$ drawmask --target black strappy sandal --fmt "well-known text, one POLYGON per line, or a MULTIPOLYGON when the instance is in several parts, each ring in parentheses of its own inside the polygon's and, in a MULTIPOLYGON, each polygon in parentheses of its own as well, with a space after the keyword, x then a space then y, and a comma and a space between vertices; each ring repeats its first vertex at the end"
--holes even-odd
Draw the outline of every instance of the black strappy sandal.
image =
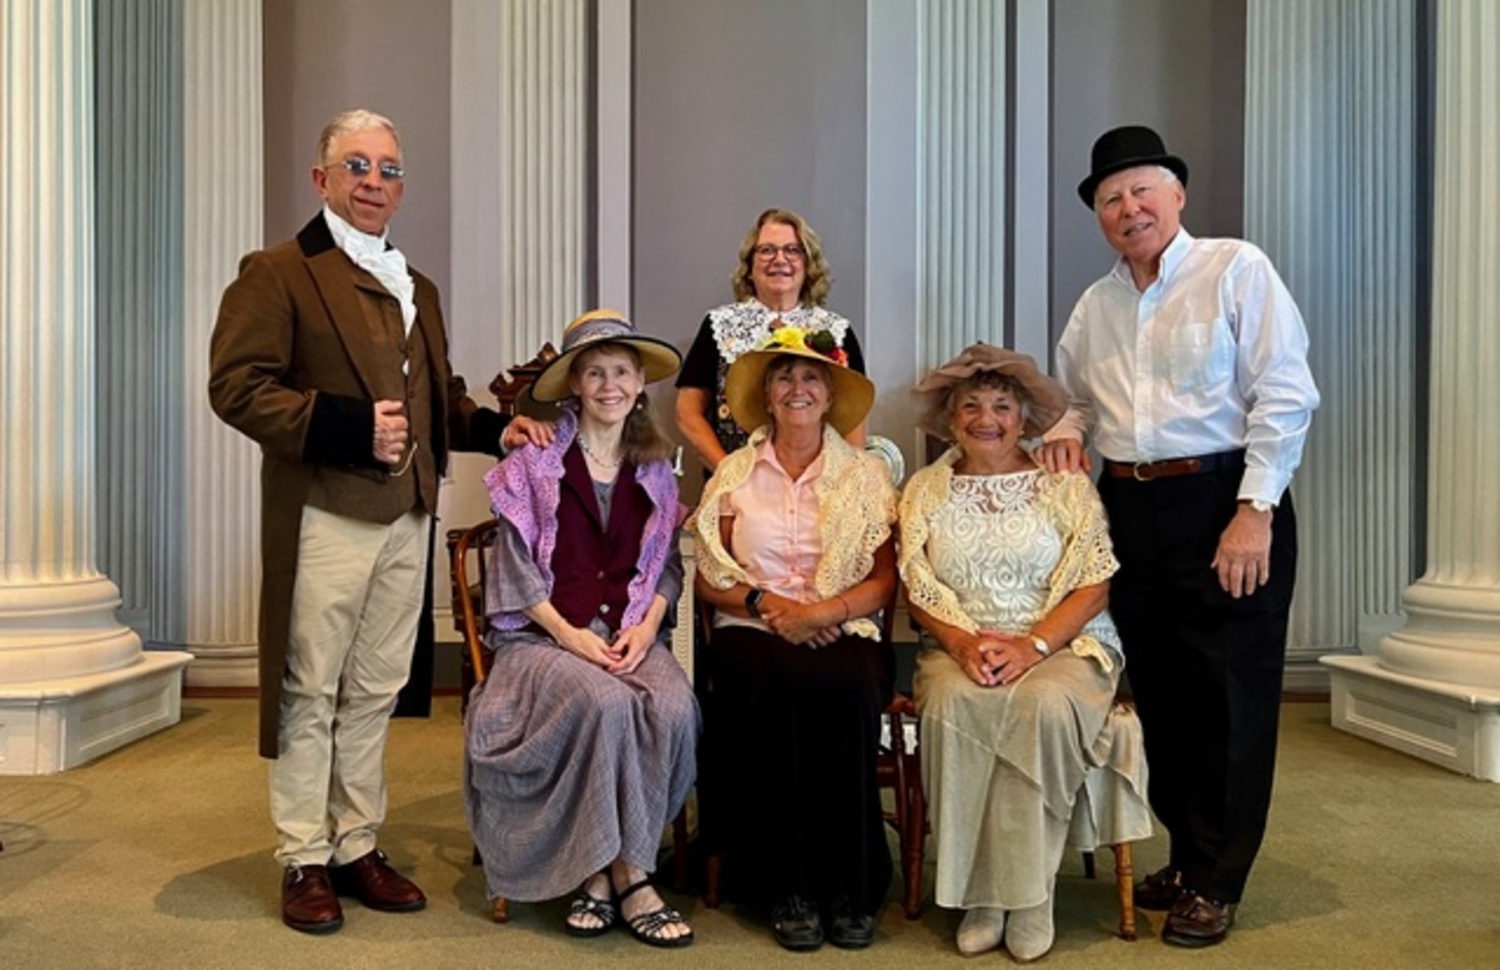
POLYGON ((568 916, 564 926, 569 935, 582 938, 590 938, 600 936, 612 930, 618 921, 619 913, 616 899, 603 899, 590 895, 585 888, 581 888, 571 902, 568 916), (573 921, 584 916, 592 916, 600 922, 598 926, 580 926, 573 921))
MULTIPOLYGON (((683 916, 673 908, 664 904, 659 909, 630 918, 626 922, 626 927, 636 939, 650 946, 662 948, 678 948, 690 945, 694 938, 693 931, 683 916), (689 932, 676 937, 665 937, 661 935, 663 928, 674 924, 686 927, 689 932)), ((649 878, 634 883, 618 894, 617 901, 621 906, 628 897, 645 887, 652 886, 649 878)))

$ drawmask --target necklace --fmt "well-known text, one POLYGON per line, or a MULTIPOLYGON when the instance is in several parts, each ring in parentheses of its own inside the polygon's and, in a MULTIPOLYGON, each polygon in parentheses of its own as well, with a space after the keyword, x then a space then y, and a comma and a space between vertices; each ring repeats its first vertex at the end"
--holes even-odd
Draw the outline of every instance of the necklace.
POLYGON ((580 435, 578 439, 579 445, 584 454, 602 467, 607 468, 617 468, 621 463, 622 459, 618 456, 612 460, 608 460, 597 455, 591 450, 586 440, 580 435))

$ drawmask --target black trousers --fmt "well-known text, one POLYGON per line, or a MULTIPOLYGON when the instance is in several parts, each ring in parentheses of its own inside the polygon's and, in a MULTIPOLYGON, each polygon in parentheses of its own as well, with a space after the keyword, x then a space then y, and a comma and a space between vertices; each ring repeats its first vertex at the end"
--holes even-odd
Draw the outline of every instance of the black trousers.
POLYGON ((825 907, 845 900, 861 913, 875 914, 885 898, 891 878, 891 863, 875 773, 881 714, 892 696, 894 661, 891 645, 848 635, 816 651, 746 627, 716 628, 704 654, 710 685, 703 704, 704 732, 700 742, 698 783, 703 833, 710 851, 725 855, 725 894, 753 905, 773 905, 793 892, 825 907))
POLYGON ((1225 902, 1239 902, 1264 833, 1272 793, 1287 626, 1296 568, 1296 524, 1289 493, 1273 515, 1270 583, 1238 601, 1223 591, 1211 566, 1220 536, 1234 514, 1241 469, 1228 470, 1142 482, 1103 475, 1099 484, 1120 569, 1111 583, 1110 607, 1124 644, 1129 679, 1143 727, 1150 774, 1149 797, 1154 811, 1171 836, 1171 865, 1183 872, 1187 886, 1225 902))

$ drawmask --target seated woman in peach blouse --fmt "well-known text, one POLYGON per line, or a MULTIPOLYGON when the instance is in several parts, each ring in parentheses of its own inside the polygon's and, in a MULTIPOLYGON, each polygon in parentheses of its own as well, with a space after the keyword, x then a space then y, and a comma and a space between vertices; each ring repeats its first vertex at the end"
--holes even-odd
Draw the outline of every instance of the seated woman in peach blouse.
POLYGON ((726 378, 726 400, 740 426, 753 430, 748 443, 720 462, 691 521, 698 545, 697 594, 715 609, 715 630, 703 656, 708 679, 699 781, 704 836, 710 852, 725 857, 726 891, 739 900, 769 907, 774 936, 788 950, 813 950, 826 941, 847 949, 868 946, 892 873, 875 774, 880 715, 891 695, 893 657, 870 618, 886 602, 896 583, 892 528, 896 495, 881 460, 853 447, 841 437, 862 423, 875 396, 871 381, 847 367, 830 336, 783 327, 756 350, 737 357, 726 378))

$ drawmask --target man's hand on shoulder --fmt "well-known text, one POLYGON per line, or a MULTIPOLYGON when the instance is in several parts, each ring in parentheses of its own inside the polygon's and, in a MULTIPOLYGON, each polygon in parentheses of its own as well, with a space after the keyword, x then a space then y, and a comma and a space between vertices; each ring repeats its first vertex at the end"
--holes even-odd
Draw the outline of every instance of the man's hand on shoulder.
POLYGON ((540 421, 524 415, 518 415, 511 419, 501 436, 501 447, 508 452, 528 442, 542 448, 551 444, 555 436, 555 429, 553 423, 540 421))
POLYGON ((1256 511, 1249 502, 1242 501, 1228 526, 1222 534, 1211 568, 1217 572, 1221 587, 1235 599, 1252 594, 1269 581, 1270 573, 1271 524, 1274 510, 1256 511))
POLYGON ((1091 465, 1090 460, 1081 442, 1075 439, 1062 438, 1055 440, 1047 441, 1037 448, 1034 454, 1048 472, 1054 474, 1062 472, 1089 472, 1091 465))

